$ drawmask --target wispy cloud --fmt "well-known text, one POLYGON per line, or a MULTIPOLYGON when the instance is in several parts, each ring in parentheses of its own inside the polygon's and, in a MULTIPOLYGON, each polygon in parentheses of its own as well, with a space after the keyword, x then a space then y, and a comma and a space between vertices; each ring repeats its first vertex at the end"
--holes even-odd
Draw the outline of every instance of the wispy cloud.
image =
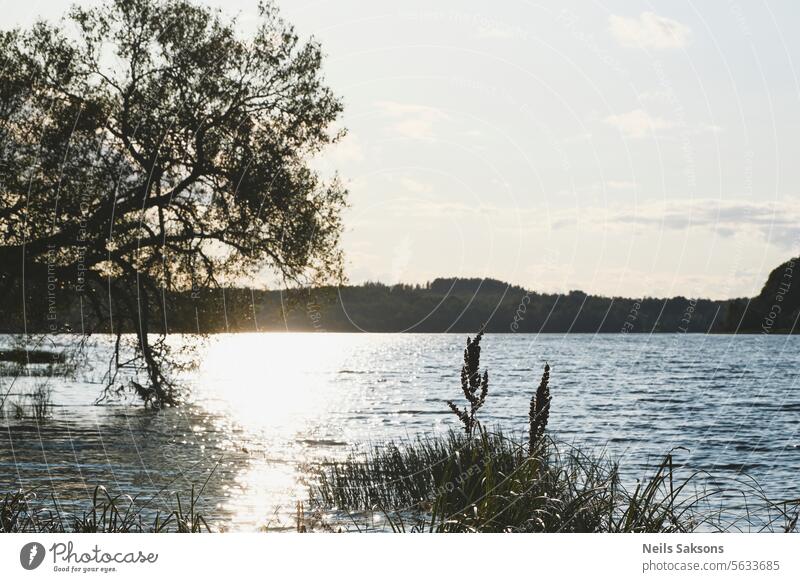
POLYGON ((362 162, 365 158, 365 151, 358 136, 352 133, 347 133, 342 139, 331 148, 328 154, 335 162, 362 162))
POLYGON ((647 136, 660 130, 667 129, 674 127, 673 123, 660 117, 651 115, 642 109, 637 109, 630 112, 609 116, 604 119, 605 123, 614 126, 623 133, 626 137, 633 138, 642 138, 647 136))
POLYGON ((464 216, 471 215, 483 217, 500 213, 515 213, 513 209, 502 208, 493 204, 482 203, 477 201, 473 203, 416 199, 409 199, 405 198, 394 200, 386 205, 389 210, 393 209, 397 212, 403 212, 406 216, 423 217, 428 218, 446 216, 464 216))
POLYGON ((580 223, 583 228, 592 224, 598 228, 645 228, 657 230, 682 230, 698 228, 709 230, 725 237, 741 234, 756 234, 768 239, 777 246, 796 250, 800 243, 800 202, 789 200, 759 203, 739 201, 727 201, 712 199, 697 199, 693 200, 676 200, 668 202, 652 202, 638 205, 635 209, 610 207, 606 208, 584 208, 560 212, 553 215, 552 228, 562 228, 580 223))
POLYGON ((616 15, 612 15, 609 19, 609 23, 611 34, 622 46, 649 49, 676 49, 688 46, 691 36, 691 28, 675 20, 650 12, 644 12, 637 18, 630 18, 616 15))
POLYGON ((434 189, 431 184, 418 181, 411 178, 404 177, 400 181, 403 186, 409 191, 416 194, 427 194, 432 193, 434 189))
POLYGON ((397 241, 392 250, 392 256, 389 277, 389 283, 402 282, 407 274, 412 263, 413 253, 413 241, 410 235, 406 233, 397 241))
POLYGON ((389 101, 380 101, 376 105, 383 114, 393 120, 388 127, 390 131, 400 136, 415 139, 431 139, 435 136, 434 127, 436 123, 448 119, 447 114, 438 108, 430 106, 389 101))

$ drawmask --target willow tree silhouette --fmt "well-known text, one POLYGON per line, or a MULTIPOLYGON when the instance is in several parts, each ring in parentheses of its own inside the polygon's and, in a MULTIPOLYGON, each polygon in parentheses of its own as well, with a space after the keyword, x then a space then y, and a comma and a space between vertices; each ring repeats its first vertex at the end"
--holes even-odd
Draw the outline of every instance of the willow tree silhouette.
MULTIPOLYGON (((182 0, 113 0, 95 9, 72 8, 58 25, 39 22, 29 29, 0 32, 0 265, 0 300, 9 301, 27 278, 47 281, 48 289, 77 291, 89 310, 118 333, 126 326, 137 331, 136 364, 146 380, 131 384, 148 405, 159 407, 176 404, 179 394, 166 365, 168 354, 164 339, 168 292, 213 287, 221 282, 269 267, 291 285, 338 281, 343 276, 339 237, 346 192, 337 177, 325 181, 308 165, 311 157, 343 135, 332 127, 343 107, 326 84, 321 73, 322 53, 316 41, 302 42, 269 2, 260 4, 257 30, 244 39, 237 32, 236 20, 182 0)), ((117 381, 110 375, 108 389, 117 381)), ((20 309, 28 299, 22 294, 20 309)))

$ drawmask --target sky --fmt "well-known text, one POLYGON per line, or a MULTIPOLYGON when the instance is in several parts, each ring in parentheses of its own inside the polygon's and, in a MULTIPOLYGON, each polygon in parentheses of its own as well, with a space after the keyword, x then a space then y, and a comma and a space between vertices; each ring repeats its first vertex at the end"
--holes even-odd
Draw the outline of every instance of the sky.
MULTIPOLYGON (((728 298, 757 294, 770 270, 800 251, 800 111, 800 4, 794 1, 640 2, 501 1, 331 1, 277 0, 281 13, 303 38, 314 37, 324 47, 326 80, 346 105, 341 121, 348 135, 313 163, 325 174, 339 173, 350 190, 343 242, 350 282, 423 283, 439 276, 492 277, 543 292, 583 291, 614 296, 673 296, 728 298)), ((5 26, 59 16, 70 2, 0 0, 5 26)), ((243 35, 254 28, 257 2, 250 0, 205 0, 238 18, 243 35)))

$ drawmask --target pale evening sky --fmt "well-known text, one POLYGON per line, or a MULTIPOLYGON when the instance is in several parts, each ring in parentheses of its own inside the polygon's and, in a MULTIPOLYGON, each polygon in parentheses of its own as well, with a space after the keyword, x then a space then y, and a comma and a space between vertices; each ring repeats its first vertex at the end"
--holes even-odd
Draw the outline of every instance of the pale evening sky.
MULTIPOLYGON (((494 277, 541 291, 581 290, 610 295, 677 295, 723 298, 756 293, 770 270, 800 250, 800 39, 796 33, 800 6, 791 0, 764 2, 564 2, 366 1, 277 0, 282 14, 302 36, 316 36, 328 57, 323 67, 329 84, 345 101, 343 124, 350 132, 343 142, 317 162, 323 173, 336 169, 349 185, 351 206, 345 217, 344 247, 350 281, 423 282, 438 276, 494 277)), ((30 24, 36 17, 57 18, 71 2, 0 0, 5 27, 30 24)), ((257 4, 251 0, 206 1, 239 18, 243 32, 252 28, 257 4)))

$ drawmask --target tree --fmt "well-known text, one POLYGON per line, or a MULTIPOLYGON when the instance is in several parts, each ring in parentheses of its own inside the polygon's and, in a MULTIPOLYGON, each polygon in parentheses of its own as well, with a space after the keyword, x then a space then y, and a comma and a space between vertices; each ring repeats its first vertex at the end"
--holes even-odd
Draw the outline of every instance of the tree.
POLYGON ((325 182, 310 166, 311 158, 343 135, 332 128, 343 107, 321 75, 322 52, 316 41, 303 43, 270 3, 260 4, 258 29, 246 40, 238 35, 236 20, 183 0, 114 0, 91 11, 73 6, 59 27, 41 21, 29 29, 0 32, 0 199, 0 299, 32 277, 58 289, 77 291, 90 310, 119 334, 124 323, 137 332, 136 364, 147 381, 132 383, 146 403, 156 408, 177 403, 178 394, 165 366, 168 292, 204 289, 269 267, 291 285, 341 280, 340 217, 347 194, 337 177, 325 182))

